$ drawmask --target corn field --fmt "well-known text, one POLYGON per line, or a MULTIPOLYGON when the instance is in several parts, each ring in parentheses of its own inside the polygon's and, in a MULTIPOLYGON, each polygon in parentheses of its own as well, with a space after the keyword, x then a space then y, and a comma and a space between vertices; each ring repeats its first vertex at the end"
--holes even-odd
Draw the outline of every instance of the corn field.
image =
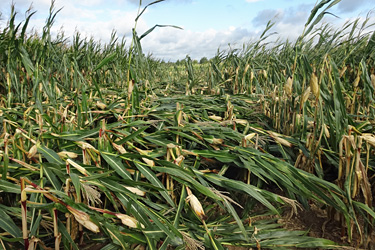
MULTIPOLYGON (((244 45, 243 49, 219 52, 205 64, 196 64, 187 56, 183 64, 165 63, 143 53, 141 43, 143 37, 162 25, 156 25, 141 36, 134 29, 130 47, 114 33, 107 45, 83 37, 77 32, 70 41, 62 34, 52 37, 50 30, 59 11, 51 6, 42 34, 28 34, 28 24, 35 12, 28 12, 24 23, 17 23, 14 8, 6 26, 0 30, 0 249, 105 249, 231 249, 238 247, 253 249, 375 249, 374 211, 375 173, 375 34, 371 20, 347 22, 339 31, 321 21, 327 11, 339 1, 317 3, 306 23, 304 31, 296 41, 275 43, 271 46, 266 42, 273 24, 269 23, 258 41, 244 45), (333 224, 340 229, 340 239, 312 236, 305 230, 288 230, 283 223, 302 212, 314 214, 317 208, 324 214, 324 227, 333 224)), ((139 10, 136 22, 148 6, 162 1, 156 1, 139 10)))

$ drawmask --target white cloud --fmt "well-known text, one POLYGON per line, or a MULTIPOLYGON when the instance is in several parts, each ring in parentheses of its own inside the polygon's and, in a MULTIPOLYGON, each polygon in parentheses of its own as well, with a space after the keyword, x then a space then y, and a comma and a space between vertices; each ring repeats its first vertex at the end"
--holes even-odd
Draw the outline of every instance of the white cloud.
MULTIPOLYGON (((52 35, 56 35, 62 28, 66 36, 72 37, 75 32, 79 31, 83 37, 92 37, 96 40, 100 40, 104 42, 108 41, 113 30, 116 30, 119 36, 131 35, 131 31, 134 26, 134 20, 137 14, 137 9, 133 7, 131 11, 116 10, 97 8, 89 8, 93 5, 97 5, 102 4, 105 0, 93 0, 95 1, 82 0, 78 6, 74 0, 67 1, 57 0, 55 4, 55 10, 62 8, 55 18, 55 22, 51 29, 52 35), (92 5, 84 7, 85 5, 89 5, 92 4, 92 5)), ((50 6, 50 0, 34 0, 33 7, 37 12, 31 19, 29 26, 30 30, 33 27, 37 32, 41 32, 46 20, 50 6)), ((30 7, 30 1, 22 0, 21 1, 17 0, 16 5, 16 9, 18 9, 18 15, 19 21, 23 21, 25 11, 30 7)), ((146 30, 147 26, 143 19, 140 19, 138 23, 138 30, 146 30)), ((4 11, 8 16, 3 17, 7 20, 10 14, 4 11)), ((10 10, 10 2, 6 5, 10 10)), ((131 8, 123 8, 127 10, 131 8)))
POLYGON ((261 11, 260 11, 255 18, 254 17, 252 23, 253 21, 254 26, 264 25, 267 24, 268 21, 273 20, 271 21, 276 21, 282 19, 284 16, 284 11, 281 9, 278 10, 274 9, 266 9, 261 11))
MULTIPOLYGON (((141 41, 145 53, 151 53, 156 57, 162 58, 166 60, 173 60, 182 59, 188 54, 194 59, 199 59, 204 56, 209 58, 215 55, 218 48, 227 49, 229 44, 241 46, 255 36, 255 32, 251 32, 246 29, 232 26, 221 30, 208 29, 202 32, 197 32, 190 30, 181 30, 173 28, 157 28, 141 41)), ((56 17, 56 21, 52 29, 52 34, 56 35, 62 28, 64 32, 65 36, 72 37, 77 30, 81 34, 81 38, 88 37, 93 37, 97 40, 107 43, 113 30, 117 31, 117 35, 121 37, 125 36, 128 44, 130 44, 131 36, 131 31, 134 26, 134 22, 137 12, 136 8, 132 7, 133 11, 111 10, 106 10, 94 8, 82 8, 78 6, 72 1, 64 1, 64 7, 56 17)), ((36 31, 41 32, 47 16, 49 5, 46 4, 46 0, 35 0, 34 7, 39 12, 40 8, 43 7, 45 16, 40 16, 32 19, 30 26, 35 26, 36 31)), ((144 19, 140 18, 137 25, 137 31, 138 35, 142 34, 155 24, 147 24, 144 19)), ((56 9, 61 8, 61 0, 56 2, 56 9)), ((27 5, 27 1, 23 1, 20 7, 25 8, 27 5)), ((96 0, 94 4, 100 4, 100 0, 96 0)), ((83 0, 82 4, 87 4, 87 0, 83 0)))
MULTIPOLYGON (((218 29, 207 29, 201 32, 188 29, 182 30, 171 28, 157 28, 141 41, 145 53, 152 53, 155 57, 167 60, 183 59, 188 54, 194 59, 205 57, 210 58, 214 56, 218 49, 225 50, 229 48, 228 43, 233 47, 239 48, 250 41, 258 39, 270 19, 276 23, 268 33, 277 32, 277 35, 270 37, 275 41, 277 37, 293 40, 301 34, 305 23, 313 6, 304 4, 285 9, 265 9, 257 14, 246 28, 231 26, 218 29)), ((109 41, 112 31, 115 30, 120 38, 125 37, 129 46, 131 39, 131 31, 134 26, 134 21, 138 9, 133 5, 139 1, 121 0, 113 0, 112 4, 120 4, 123 8, 115 10, 109 8, 106 0, 80 0, 79 4, 73 0, 56 0, 56 9, 64 7, 56 17, 56 21, 52 29, 52 35, 56 35, 63 25, 65 36, 72 37, 75 31, 79 31, 82 37, 93 37, 96 41, 100 40, 102 44, 109 41), (107 6, 102 8, 97 6, 107 6)), ((33 0, 34 10, 39 11, 32 19, 29 27, 35 26, 36 30, 40 33, 47 17, 50 4, 50 0, 33 0)), ((27 0, 15 0, 17 9, 19 13, 19 18, 24 18, 24 13, 32 1, 27 0)), ((139 20, 137 30, 139 36, 155 24, 146 22, 142 16, 139 20)), ((11 0, 0 0, 0 11, 5 14, 4 9, 10 9, 11 0)), ((352 4, 347 0, 343 0, 342 8, 347 8, 352 4)), ((262 0, 247 0, 247 2, 254 2, 262 0)), ((192 0, 179 0, 179 2, 190 1, 192 0)), ((337 25, 337 20, 331 20, 337 25)), ((8 20, 4 14, 3 19, 8 20)), ((143 6, 148 2, 143 1, 143 6)), ((334 26, 339 28, 342 26, 334 26)))
POLYGON ((211 29, 201 32, 196 32, 189 30, 180 30, 164 28, 157 30, 142 40, 142 45, 145 52, 151 52, 156 57, 162 58, 166 60, 172 60, 183 59, 187 54, 194 59, 199 59, 203 57, 207 57, 210 58, 214 56, 218 48, 222 50, 228 49, 228 43, 236 47, 240 47, 245 43, 259 35, 244 28, 227 27, 229 28, 220 31, 211 29))
POLYGON ((374 4, 373 3, 373 0, 354 0, 356 1, 350 0, 341 0, 338 4, 338 9, 343 13, 351 13, 355 11, 360 8, 363 4, 370 3, 374 4))

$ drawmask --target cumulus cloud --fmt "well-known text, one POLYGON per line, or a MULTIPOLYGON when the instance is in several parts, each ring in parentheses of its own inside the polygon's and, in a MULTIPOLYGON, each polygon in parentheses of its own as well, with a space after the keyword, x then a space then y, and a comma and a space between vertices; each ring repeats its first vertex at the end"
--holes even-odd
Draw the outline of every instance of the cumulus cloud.
POLYGON ((210 57, 214 56, 218 48, 224 50, 228 48, 228 44, 235 46, 241 46, 245 43, 254 38, 257 34, 248 30, 243 28, 230 27, 220 31, 211 29, 201 32, 195 32, 190 30, 160 29, 156 32, 151 33, 149 36, 145 37, 142 41, 143 48, 145 52, 150 52, 156 57, 166 60, 170 60, 183 59, 187 54, 194 59, 199 59, 202 57, 210 57))
MULTIPOLYGON (((199 59, 204 56, 210 58, 215 54, 218 48, 224 49, 228 49, 228 44, 241 46, 257 35, 255 32, 250 32, 248 29, 236 27, 228 27, 221 30, 210 29, 200 32, 189 30, 182 30, 171 28, 157 28, 141 41, 145 53, 151 53, 156 57, 166 60, 172 60, 183 59, 186 55, 190 55, 194 59, 199 59)), ((72 1, 68 1, 56 0, 56 9, 60 8, 64 4, 63 8, 57 16, 56 21, 52 29, 52 35, 56 35, 62 28, 66 36, 71 37, 78 31, 81 35, 81 38, 88 37, 94 37, 96 41, 108 42, 114 29, 119 37, 125 37, 129 45, 131 38, 131 32, 137 12, 136 8, 132 7, 133 11, 111 10, 106 10, 95 8, 82 8, 82 5, 88 4, 87 0, 82 0, 79 5, 72 1)), ((30 26, 34 26, 37 31, 41 32, 48 14, 49 5, 46 0, 35 0, 33 5, 35 9, 44 14, 32 19, 30 26)), ((138 35, 140 35, 152 27, 153 24, 147 24, 143 18, 138 20, 137 29, 138 35)), ((28 1, 22 0, 18 5, 22 12, 29 7, 28 1)), ((96 0, 92 3, 97 5, 101 4, 101 0, 96 0)), ((123 3, 131 0, 122 0, 123 3)), ((181 3, 189 0, 182 0, 181 3)), ((147 3, 143 1, 143 5, 147 3)))
MULTIPOLYGON (((192 0, 165 0, 165 2, 172 2, 172 1, 176 3, 185 3, 192 2, 192 0)), ((142 2, 142 6, 144 6, 151 3, 155 1, 156 0, 143 0, 142 2)), ((125 0, 126 1, 138 6, 139 4, 139 0, 125 0)), ((123 0, 121 0, 123 1, 125 1, 123 0)))
MULTIPOLYGON (((133 4, 138 6, 139 4, 139 0, 126 0, 129 2, 133 4)), ((142 0, 142 5, 146 5, 154 1, 152 0, 144 0, 143 2, 142 0)))
POLYGON ((342 1, 338 3, 338 8, 340 12, 345 13, 351 13, 357 10, 364 4, 368 3, 372 3, 373 5, 373 0, 354 0, 356 1, 350 0, 342 0, 342 1))
MULTIPOLYGON (((259 12, 246 27, 223 27, 219 29, 208 28, 199 32, 189 29, 182 30, 171 28, 157 28, 141 41, 144 53, 152 53, 155 57, 167 60, 183 59, 188 54, 194 59, 205 57, 210 58, 214 56, 218 49, 225 50, 229 48, 228 44, 233 48, 240 48, 247 43, 258 39, 268 21, 272 20, 275 24, 268 33, 276 32, 278 34, 270 38, 274 40, 279 37, 283 39, 296 39, 302 32, 313 5, 302 4, 283 9, 265 9, 259 12)), ((131 32, 138 9, 133 5, 138 4, 138 0, 112 0, 111 5, 121 6, 117 8, 109 8, 107 0, 80 0, 78 4, 75 0, 56 0, 56 9, 63 8, 56 18, 56 22, 52 28, 52 35, 56 35, 62 28, 66 37, 72 37, 76 31, 80 32, 81 38, 92 37, 103 44, 109 41, 112 31, 115 30, 121 39, 124 35, 129 46, 131 38, 131 32)), ((33 0, 34 9, 38 12, 32 19, 29 27, 34 27, 40 34, 47 18, 51 0, 33 0)), ((24 19, 24 13, 30 5, 31 0, 14 0, 19 14, 19 18, 24 19)), ((137 31, 140 35, 152 27, 154 23, 147 23, 143 17, 138 20, 137 31)), ((7 20, 7 13, 2 9, 10 9, 12 0, 0 0, 0 11, 4 13, 3 20, 7 20)), ((351 6, 352 0, 343 0, 338 7, 342 11, 351 6)), ((191 2, 193 0, 166 0, 175 3, 191 2)), ((152 1, 142 0, 143 6, 152 1)), ((358 0, 363 3, 373 0, 358 0)), ((247 0, 247 2, 254 2, 257 0, 247 0)))
POLYGON ((284 14, 284 11, 280 9, 279 10, 273 9, 266 9, 259 12, 258 13, 253 19, 252 22, 255 25, 253 26, 258 26, 267 24, 267 22, 271 20, 276 21, 277 21, 283 18, 284 14))
MULTIPOLYGON (((78 3, 72 0, 67 1, 57 0, 55 3, 55 10, 62 10, 56 15, 55 22, 51 29, 52 35, 55 35, 62 29, 67 37, 72 37, 75 32, 79 31, 83 37, 91 37, 104 42, 108 41, 113 30, 116 30, 119 36, 131 36, 131 31, 134 25, 134 20, 138 11, 134 8, 130 11, 119 10, 113 9, 93 8, 96 5, 101 6, 106 0, 82 0, 78 3)), ((37 12, 32 18, 29 27, 40 33, 48 16, 48 11, 50 7, 50 0, 34 0, 33 7, 37 12)), ((30 1, 22 0, 18 0, 15 3, 16 10, 18 10, 18 21, 23 21, 25 11, 30 7, 30 1)), ((143 19, 140 19, 138 23, 138 28, 141 30, 146 30, 147 25, 143 19)), ((9 2, 5 4, 10 10, 11 0, 4 0, 9 2)), ((5 12, 8 16, 4 15, 4 19, 8 18, 10 13, 5 12)), ((131 8, 123 8, 127 10, 131 8)))
POLYGON ((276 33, 275 38, 287 39, 292 40, 297 38, 302 33, 305 23, 307 19, 310 14, 309 10, 313 7, 311 5, 302 4, 297 6, 284 9, 265 9, 261 11, 252 19, 252 23, 258 31, 263 31, 269 21, 275 23, 271 30, 269 30, 269 33, 276 33))

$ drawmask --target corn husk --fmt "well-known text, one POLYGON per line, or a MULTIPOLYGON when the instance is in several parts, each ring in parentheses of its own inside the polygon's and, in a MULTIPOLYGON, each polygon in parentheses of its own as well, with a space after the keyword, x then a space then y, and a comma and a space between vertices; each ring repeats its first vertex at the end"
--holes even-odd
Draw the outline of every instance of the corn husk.
MULTIPOLYGON (((114 215, 121 220, 122 224, 123 224, 131 228, 137 228, 138 221, 134 218, 130 216, 123 214, 118 213, 114 215)), ((143 228, 145 227, 141 224, 139 225, 143 228)))
POLYGON ((148 166, 153 167, 155 166, 155 162, 154 161, 147 158, 142 157, 142 159, 148 166))
POLYGON ((256 133, 251 133, 249 134, 244 137, 246 141, 247 140, 251 140, 255 135, 256 137, 256 133))
POLYGON ((355 88, 358 87, 360 80, 360 76, 359 73, 353 83, 353 87, 355 88))
POLYGON ((324 133, 326 137, 326 138, 330 138, 330 134, 328 128, 326 124, 323 124, 323 127, 324 133))
POLYGON ((296 124, 301 125, 303 121, 303 115, 301 114, 296 114, 296 124))
POLYGON ((287 95, 287 96, 291 96, 292 94, 293 83, 293 79, 292 77, 288 77, 288 78, 284 86, 284 90, 287 95))
POLYGON ((36 144, 32 146, 28 152, 27 156, 29 159, 34 157, 36 155, 37 151, 37 146, 36 144))
POLYGON ((316 98, 318 98, 320 93, 320 88, 318 83, 318 79, 314 71, 311 76, 309 84, 312 92, 316 98))
POLYGON ((288 141, 280 137, 280 134, 270 131, 268 131, 269 135, 278 143, 287 147, 292 147, 292 143, 291 143, 288 141))
POLYGON ((86 213, 82 211, 80 211, 69 206, 67 206, 68 210, 73 214, 75 219, 82 225, 91 231, 95 233, 97 233, 100 231, 98 226, 93 222, 90 220, 90 216, 86 213))
POLYGON ((202 206, 197 197, 187 188, 188 192, 189 195, 187 196, 186 201, 190 203, 190 205, 195 213, 196 213, 201 220, 205 220, 206 217, 202 206))
POLYGON ((130 100, 134 86, 134 80, 133 82, 132 80, 128 82, 128 100, 130 100))
POLYGON ((33 166, 27 163, 17 159, 11 158, 9 158, 13 161, 17 163, 30 170, 35 171, 39 171, 39 168, 33 166))
POLYGON ((374 89, 375 89, 375 75, 373 74, 371 74, 370 79, 371 77, 371 82, 374 89))
POLYGON ((340 71, 340 78, 342 78, 342 77, 345 73, 347 69, 347 66, 344 66, 340 71))
POLYGON ((363 139, 369 144, 374 147, 375 147, 375 135, 367 133, 363 133, 362 136, 363 139))
POLYGON ((141 196, 145 196, 145 192, 137 188, 123 185, 123 187, 124 187, 131 192, 137 195, 141 196))
POLYGON ((209 116, 207 116, 211 119, 217 121, 222 121, 223 118, 219 116, 213 115, 209 116))
POLYGON ((59 157, 63 159, 64 158, 71 158, 73 159, 78 157, 78 154, 74 153, 75 152, 62 151, 57 153, 59 157))
POLYGON ((61 97, 62 93, 60 89, 59 89, 57 85, 55 85, 55 91, 58 97, 61 97))
POLYGON ((245 126, 248 124, 248 121, 244 119, 235 119, 235 122, 238 124, 245 126))
POLYGON ((267 79, 267 71, 263 69, 262 71, 261 69, 259 73, 262 74, 265 79, 267 79))
POLYGON ((176 145, 172 143, 168 143, 167 146, 168 149, 178 148, 178 145, 176 145))
POLYGON ((219 145, 223 144, 224 140, 219 138, 214 138, 213 137, 212 142, 211 144, 215 145, 219 145))
POLYGON ((174 160, 174 164, 179 165, 180 166, 182 162, 185 158, 183 155, 181 155, 174 160))
POLYGON ((97 101, 96 103, 96 107, 97 107, 102 110, 104 110, 107 106, 107 105, 100 101, 97 101))
POLYGON ((301 102, 302 106, 308 99, 310 95, 311 91, 311 87, 309 85, 309 87, 305 89, 305 92, 304 90, 302 97, 301 102))
MULTIPOLYGON (((154 161, 144 157, 142 157, 142 159, 148 166, 153 167, 155 166, 155 162, 154 161)), ((138 149, 140 148, 135 148, 141 155, 145 155, 147 156, 148 154, 146 150, 138 149)))
POLYGON ((66 162, 75 168, 80 172, 86 176, 88 176, 89 175, 87 170, 81 166, 70 159, 67 159, 66 162))
POLYGON ((82 141, 78 141, 76 142, 79 147, 83 149, 92 149, 96 151, 95 147, 94 147, 90 144, 86 142, 82 141))
POLYGON ((113 147, 121 154, 123 154, 127 153, 127 152, 123 146, 121 145, 115 144, 117 143, 112 142, 113 147))
POLYGON ((250 67, 250 65, 248 64, 246 64, 243 74, 244 75, 245 75, 250 67))

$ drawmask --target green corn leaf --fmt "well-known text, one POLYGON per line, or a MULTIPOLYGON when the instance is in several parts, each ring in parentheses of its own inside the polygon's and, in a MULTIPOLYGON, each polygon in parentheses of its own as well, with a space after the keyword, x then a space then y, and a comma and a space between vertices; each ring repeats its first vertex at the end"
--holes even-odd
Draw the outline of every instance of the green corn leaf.
POLYGON ((187 174, 187 171, 184 171, 181 169, 166 167, 154 167, 155 170, 164 173, 168 174, 172 176, 172 178, 177 177, 187 182, 184 184, 192 187, 196 189, 201 193, 204 195, 209 197, 215 200, 223 200, 211 190, 207 187, 204 186, 190 176, 192 174, 187 174))
POLYGON ((50 182, 55 190, 61 190, 62 186, 60 181, 56 178, 55 170, 46 163, 44 164, 43 165, 43 172, 46 176, 47 178, 50 182))
POLYGON ((64 163, 60 158, 57 153, 50 149, 46 147, 39 144, 38 146, 37 144, 38 152, 40 153, 46 158, 49 163, 63 165, 64 163))
POLYGON ((131 174, 127 171, 125 167, 122 163, 120 158, 118 158, 115 156, 105 152, 101 152, 101 155, 106 162, 115 170, 118 175, 125 179, 133 180, 131 174))
MULTIPOLYGON (((80 141, 86 138, 98 136, 99 132, 99 128, 97 128, 90 130, 86 130, 70 132, 63 132, 58 134, 57 137, 61 139, 73 141, 80 141)), ((47 134, 46 136, 48 136, 47 134)))
POLYGON ((229 152, 230 151, 224 150, 217 151, 215 150, 193 150, 192 152, 197 154, 203 157, 210 158, 214 158, 222 162, 227 163, 232 162, 237 159, 237 156, 234 155, 229 152))
POLYGON ((155 25, 151 28, 142 34, 139 38, 139 40, 140 40, 146 36, 154 30, 155 28, 160 27, 170 27, 178 29, 181 29, 182 31, 182 28, 174 25, 161 25, 157 24, 155 25))
POLYGON ((20 194, 21 192, 21 187, 19 185, 15 184, 12 183, 4 180, 0 180, 0 191, 2 191, 10 193, 20 194))
POLYGON ((279 214, 279 212, 262 194, 261 190, 251 185, 246 184, 240 181, 238 181, 226 178, 226 177, 214 174, 208 174, 204 175, 207 179, 217 185, 246 193, 267 207, 273 212, 277 214, 279 214))
POLYGON ((140 17, 145 11, 148 7, 154 4, 156 4, 164 1, 166 0, 157 0, 155 1, 154 1, 146 5, 143 9, 137 16, 135 20, 136 23, 140 17))
POLYGON ((137 131, 133 133, 128 136, 127 136, 119 141, 115 142, 120 145, 123 144, 128 141, 137 137, 147 129, 149 127, 144 127, 137 130, 137 131))
POLYGON ((147 241, 148 248, 151 250, 157 250, 156 244, 158 243, 154 240, 150 238, 149 238, 147 233, 145 233, 147 241))
MULTIPOLYGON (((134 164, 141 173, 153 184, 157 187, 162 189, 165 190, 165 187, 157 177, 153 171, 146 166, 140 163, 134 162, 133 161, 134 164)), ((172 207, 176 207, 176 206, 170 196, 167 191, 159 191, 160 193, 163 197, 172 207)))
POLYGON ((33 222, 31 226, 30 233, 31 236, 35 236, 38 229, 40 225, 40 223, 42 219, 42 214, 39 214, 35 220, 33 222))
POLYGON ((72 239, 70 236, 70 235, 66 229, 65 225, 59 220, 58 219, 58 223, 59 231, 64 239, 66 239, 73 248, 74 249, 79 250, 78 246, 76 244, 72 239))
POLYGON ((228 200, 224 199, 223 203, 235 220, 242 233, 245 238, 246 241, 248 241, 248 235, 244 226, 236 211, 232 205, 228 200))
POLYGON ((0 227, 6 232, 10 233, 13 237, 20 238, 22 237, 22 232, 20 228, 16 226, 16 225, 9 215, 4 212, 5 211, 0 210, 0 227))
POLYGON ((81 194, 81 186, 80 179, 78 175, 74 173, 70 173, 70 176, 76 192, 77 198, 79 200, 80 200, 81 194))
POLYGON ((147 209, 144 205, 137 200, 132 200, 149 216, 153 223, 154 223, 169 237, 173 239, 178 238, 182 238, 181 234, 166 218, 155 211, 151 209, 147 209))
POLYGON ((31 60, 30 59, 29 55, 25 48, 22 45, 21 48, 21 56, 24 67, 25 65, 26 70, 29 75, 33 75, 33 73, 35 69, 33 64, 31 60))
POLYGON ((223 246, 220 243, 216 238, 215 240, 215 236, 212 231, 211 229, 208 233, 209 233, 209 236, 208 236, 210 240, 211 246, 212 249, 217 250, 224 250, 223 246))
POLYGON ((114 53, 111 54, 107 56, 101 61, 99 63, 95 68, 94 71, 96 71, 100 69, 104 66, 110 63, 117 55, 118 54, 114 52, 114 53))

